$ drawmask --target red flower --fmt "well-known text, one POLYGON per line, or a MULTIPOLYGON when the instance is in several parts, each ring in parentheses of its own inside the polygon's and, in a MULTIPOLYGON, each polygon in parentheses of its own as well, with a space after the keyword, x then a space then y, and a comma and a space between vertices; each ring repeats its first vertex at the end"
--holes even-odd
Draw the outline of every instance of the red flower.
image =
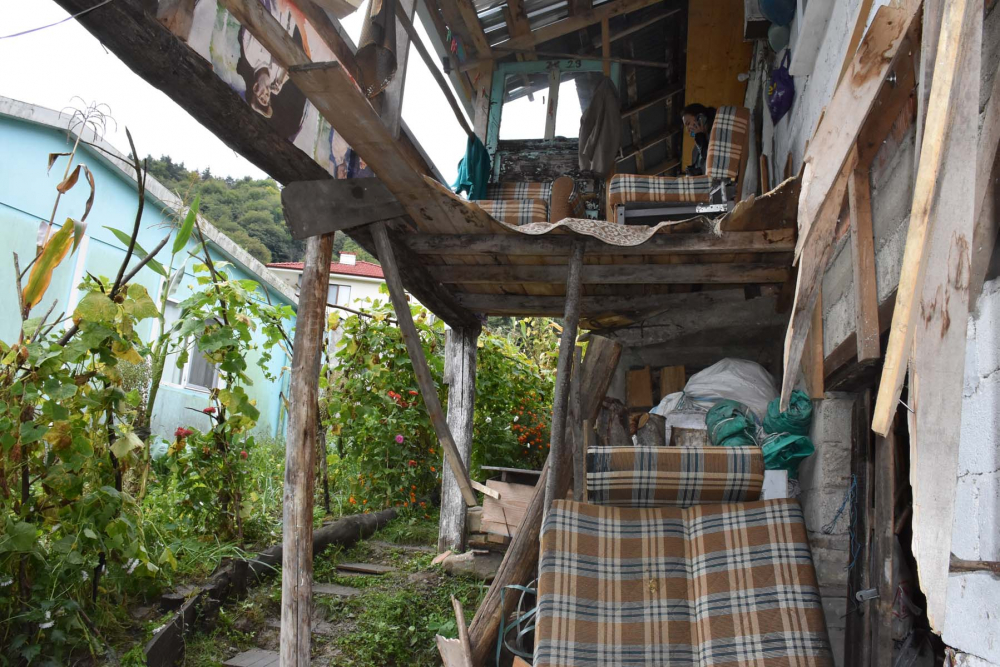
POLYGON ((419 393, 417 391, 413 390, 409 390, 408 392, 410 396, 415 396, 419 393))
POLYGON ((202 410, 203 413, 211 415, 216 413, 217 409, 214 407, 209 406, 211 407, 207 407, 202 410))
POLYGON ((240 455, 241 459, 246 460, 248 457, 248 452, 247 454, 246 450, 241 450, 240 455))
POLYGON ((193 431, 182 427, 178 427, 175 432, 175 437, 179 439, 183 439, 192 435, 193 431))
POLYGON ((411 467, 415 467, 417 464, 418 463, 414 460, 410 460, 409 459, 408 464, 411 467))

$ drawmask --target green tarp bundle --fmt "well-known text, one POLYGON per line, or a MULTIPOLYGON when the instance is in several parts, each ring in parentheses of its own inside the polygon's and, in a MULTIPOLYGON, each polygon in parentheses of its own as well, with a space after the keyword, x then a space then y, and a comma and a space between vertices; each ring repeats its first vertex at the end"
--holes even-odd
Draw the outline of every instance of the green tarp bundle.
POLYGON ((754 436, 756 430, 756 422, 748 407, 734 400, 722 400, 711 408, 706 416, 706 424, 711 445, 733 447, 758 445, 754 436))
POLYGON ((763 424, 766 435, 762 444, 762 450, 766 469, 783 469, 788 471, 790 477, 796 478, 801 461, 814 453, 815 447, 808 436, 812 414, 812 403, 807 393, 797 390, 792 393, 788 411, 780 412, 780 399, 775 399, 769 403, 763 424))

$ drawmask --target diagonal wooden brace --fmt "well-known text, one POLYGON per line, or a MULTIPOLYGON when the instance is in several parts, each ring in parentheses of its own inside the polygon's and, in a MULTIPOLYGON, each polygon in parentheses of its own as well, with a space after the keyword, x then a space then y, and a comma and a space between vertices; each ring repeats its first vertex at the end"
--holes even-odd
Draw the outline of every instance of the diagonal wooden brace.
POLYGON ((466 504, 471 507, 477 506, 477 499, 467 471, 462 461, 444 413, 415 327, 385 223, 377 221, 372 227, 373 238, 400 329, 407 348, 418 384, 437 436, 466 504))

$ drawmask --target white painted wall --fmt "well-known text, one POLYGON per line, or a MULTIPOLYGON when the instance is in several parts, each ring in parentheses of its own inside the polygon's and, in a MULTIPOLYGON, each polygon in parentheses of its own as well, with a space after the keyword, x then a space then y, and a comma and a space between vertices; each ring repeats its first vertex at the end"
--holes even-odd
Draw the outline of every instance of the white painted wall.
MULTIPOLYGON (((341 296, 336 305, 346 306, 354 308, 361 308, 364 304, 365 299, 388 301, 388 294, 380 294, 380 286, 384 284, 384 280, 359 276, 336 274, 330 274, 330 284, 351 286, 350 297, 341 296)), ((297 282, 301 271, 279 268, 270 268, 273 272, 290 285, 297 290, 297 282)))
MULTIPOLYGON (((970 317, 967 332, 967 347, 958 476, 951 551, 958 557, 967 560, 1000 561, 1000 277, 986 282, 974 313, 970 317)), ((949 578, 946 619, 942 638, 946 644, 984 660, 958 663, 981 666, 1000 664, 1000 578, 984 573, 954 574, 949 578)))

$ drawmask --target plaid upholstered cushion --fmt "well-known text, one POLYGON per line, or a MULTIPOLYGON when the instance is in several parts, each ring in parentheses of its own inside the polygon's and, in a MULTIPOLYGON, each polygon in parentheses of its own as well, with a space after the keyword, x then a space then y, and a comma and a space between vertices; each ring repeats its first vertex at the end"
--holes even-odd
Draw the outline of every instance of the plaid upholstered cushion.
POLYGON ((609 180, 607 188, 607 208, 609 221, 617 221, 617 207, 629 203, 706 203, 710 201, 711 179, 707 176, 660 177, 628 174, 617 174, 609 180))
POLYGON ((539 199, 506 199, 504 200, 478 200, 474 202, 495 219, 511 225, 521 225, 539 222, 548 222, 549 212, 547 200, 539 199))
POLYGON ((556 500, 542 527, 535 667, 580 667, 616 665, 734 667, 738 665, 765 665, 769 667, 832 667, 833 663, 801 508, 795 500, 785 499, 760 502, 649 509, 615 508, 556 500))
POLYGON ((743 148, 746 141, 750 119, 750 112, 745 108, 730 106, 718 108, 711 130, 706 160, 706 173, 710 178, 736 180, 738 176, 743 148))
POLYGON ((759 500, 764 478, 764 461, 759 447, 598 447, 589 449, 587 455, 587 484, 589 501, 596 504, 627 507, 689 506, 696 504, 759 500))
POLYGON ((487 194, 490 200, 518 200, 539 199, 549 202, 551 198, 552 188, 552 183, 530 182, 502 182, 487 185, 487 194))

